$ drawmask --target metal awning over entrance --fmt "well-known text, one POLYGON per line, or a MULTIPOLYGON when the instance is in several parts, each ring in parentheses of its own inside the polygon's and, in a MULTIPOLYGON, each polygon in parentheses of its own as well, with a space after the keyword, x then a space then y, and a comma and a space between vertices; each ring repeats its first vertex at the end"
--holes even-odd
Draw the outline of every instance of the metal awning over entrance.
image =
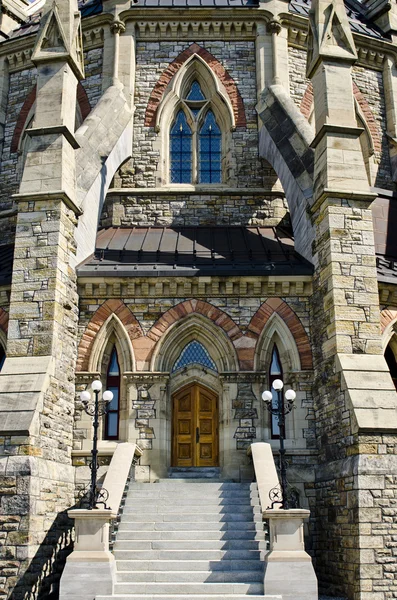
POLYGON ((279 228, 271 227, 159 227, 107 228, 100 231, 97 237, 95 253, 78 267, 78 276, 177 276, 212 275, 224 276, 241 275, 312 275, 313 266, 295 251, 293 239, 285 232, 279 228))

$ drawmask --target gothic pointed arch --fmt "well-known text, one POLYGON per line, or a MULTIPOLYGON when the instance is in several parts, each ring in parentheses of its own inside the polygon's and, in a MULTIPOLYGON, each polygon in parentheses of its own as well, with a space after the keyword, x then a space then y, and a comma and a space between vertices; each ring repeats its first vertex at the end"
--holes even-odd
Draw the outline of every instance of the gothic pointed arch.
POLYGON ((142 329, 134 316, 125 304, 120 300, 112 299, 105 302, 98 308, 88 324, 79 344, 76 371, 90 371, 90 367, 95 367, 96 371, 100 367, 104 344, 112 333, 116 336, 120 345, 120 348, 124 350, 126 363, 123 370, 133 370, 134 361, 132 341, 137 338, 143 335, 142 329))
POLYGON ((212 73, 218 80, 219 89, 227 96, 233 111, 235 127, 246 127, 246 118, 244 106, 242 98, 235 81, 219 61, 210 53, 194 42, 190 47, 186 49, 176 58, 168 66, 163 72, 153 89, 149 99, 145 117, 145 125, 149 127, 155 127, 157 120, 157 112, 164 95, 170 83, 188 60, 194 57, 206 64, 212 73))
POLYGON ((274 346, 276 346, 284 369, 289 371, 301 371, 301 357, 294 337, 291 331, 282 317, 275 311, 270 316, 266 322, 259 336, 255 351, 255 370, 266 371, 269 364, 270 364, 274 346))
POLYGON ((273 313, 276 313, 283 322, 287 329, 285 331, 292 335, 299 355, 301 370, 311 370, 313 367, 313 362, 310 342, 307 334, 300 320, 296 314, 287 303, 279 298, 271 298, 264 302, 252 318, 248 327, 248 331, 259 339, 273 313))
POLYGON ((95 337, 90 354, 88 364, 88 372, 101 372, 103 368, 104 355, 108 349, 109 344, 116 347, 120 363, 123 371, 133 371, 135 364, 132 342, 129 336, 126 328, 117 315, 113 312, 108 317, 95 337))
POLYGON ((158 342, 152 357, 151 369, 155 371, 167 371, 172 372, 179 359, 190 342, 198 342, 208 354, 208 364, 214 363, 217 372, 238 370, 238 358, 232 342, 223 329, 207 314, 190 312, 185 314, 182 319, 174 322, 167 330, 158 342))

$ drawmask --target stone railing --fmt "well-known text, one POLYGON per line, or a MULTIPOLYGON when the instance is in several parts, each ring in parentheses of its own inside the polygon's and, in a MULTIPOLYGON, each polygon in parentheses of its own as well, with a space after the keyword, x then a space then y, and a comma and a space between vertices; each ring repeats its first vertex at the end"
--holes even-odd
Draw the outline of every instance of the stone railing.
POLYGON ((140 457, 142 452, 135 444, 127 443, 120 443, 114 453, 105 478, 103 486, 109 493, 107 501, 108 509, 98 508, 92 510, 82 509, 73 509, 68 512, 68 516, 75 520, 75 539, 74 550, 68 558, 60 583, 60 600, 91 600, 98 594, 112 594, 115 576, 115 561, 114 556, 109 549, 109 535, 111 522, 117 518, 127 481, 134 459, 140 457))
POLYGON ((281 595, 284 600, 318 600, 317 581, 310 556, 305 552, 303 523, 305 519, 309 518, 310 511, 301 509, 284 510, 280 508, 269 509, 270 499, 269 492, 279 484, 277 473, 270 444, 264 443, 255 443, 250 446, 253 461, 263 519, 269 521, 270 549, 265 558, 264 583, 264 595, 281 595))

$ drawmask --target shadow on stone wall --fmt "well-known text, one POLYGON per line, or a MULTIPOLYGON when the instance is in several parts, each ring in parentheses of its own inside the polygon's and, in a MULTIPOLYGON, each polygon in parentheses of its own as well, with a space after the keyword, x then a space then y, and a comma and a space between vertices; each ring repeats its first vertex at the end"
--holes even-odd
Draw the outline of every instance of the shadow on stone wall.
POLYGON ((59 583, 68 555, 73 551, 73 521, 67 516, 67 511, 60 512, 56 519, 47 533, 43 541, 32 559, 28 568, 18 582, 10 596, 9 600, 58 600, 59 594, 59 583))

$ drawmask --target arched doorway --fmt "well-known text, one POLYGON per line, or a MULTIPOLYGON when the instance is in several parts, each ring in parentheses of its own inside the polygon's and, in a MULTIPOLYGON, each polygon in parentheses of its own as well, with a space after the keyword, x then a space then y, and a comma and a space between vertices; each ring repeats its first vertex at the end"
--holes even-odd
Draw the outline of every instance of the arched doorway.
POLYGON ((218 437, 219 425, 218 412, 219 399, 218 395, 198 383, 193 383, 181 389, 172 396, 173 417, 172 438, 172 458, 171 463, 173 467, 219 467, 219 441, 218 437))

